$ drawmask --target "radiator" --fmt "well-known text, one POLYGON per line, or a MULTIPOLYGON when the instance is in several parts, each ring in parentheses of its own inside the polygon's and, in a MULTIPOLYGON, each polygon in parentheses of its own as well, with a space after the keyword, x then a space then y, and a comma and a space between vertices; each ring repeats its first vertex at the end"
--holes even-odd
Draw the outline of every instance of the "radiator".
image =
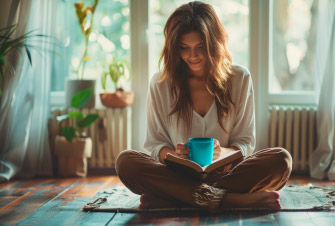
MULTIPOLYGON (((92 109, 84 108, 80 110, 83 114, 95 113, 100 116, 98 120, 85 130, 88 137, 91 137, 93 146, 92 157, 88 161, 89 168, 113 168, 115 165, 115 159, 121 151, 130 148, 130 142, 131 127, 130 118, 130 108, 124 108, 92 109)), ((53 147, 55 135, 61 135, 61 130, 63 126, 67 126, 71 124, 71 122, 66 120, 59 124, 56 119, 57 116, 68 113, 71 110, 64 110, 54 109, 52 112, 52 117, 49 130, 51 134, 49 134, 50 138, 51 147, 53 147)))
POLYGON ((316 143, 316 107, 312 106, 280 106, 276 105, 274 106, 270 106, 270 131, 269 147, 283 147, 288 150, 291 154, 293 159, 293 170, 298 171, 307 171, 309 163, 309 156, 311 156, 311 152, 315 149, 316 143))

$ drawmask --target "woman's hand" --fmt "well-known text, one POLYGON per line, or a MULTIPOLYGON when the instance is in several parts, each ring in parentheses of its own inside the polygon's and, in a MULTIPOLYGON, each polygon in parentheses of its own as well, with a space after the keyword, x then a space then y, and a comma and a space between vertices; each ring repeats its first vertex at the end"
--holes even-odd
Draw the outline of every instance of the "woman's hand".
POLYGON ((228 164, 228 165, 223 166, 217 169, 216 172, 218 174, 223 174, 227 172, 232 168, 232 164, 228 164))
POLYGON ((215 139, 214 142, 213 158, 213 161, 217 159, 221 156, 221 149, 219 141, 215 139))
POLYGON ((190 150, 189 152, 188 146, 187 146, 182 143, 177 143, 176 147, 176 151, 175 152, 176 156, 177 156, 184 159, 189 159, 190 155, 190 150))
MULTIPOLYGON (((221 151, 222 153, 221 147, 219 141, 215 139, 214 142, 213 159, 213 161, 221 157, 221 151)), ((216 172, 218 174, 223 174, 227 172, 232 168, 232 164, 228 164, 230 165, 223 166, 217 169, 216 172)))

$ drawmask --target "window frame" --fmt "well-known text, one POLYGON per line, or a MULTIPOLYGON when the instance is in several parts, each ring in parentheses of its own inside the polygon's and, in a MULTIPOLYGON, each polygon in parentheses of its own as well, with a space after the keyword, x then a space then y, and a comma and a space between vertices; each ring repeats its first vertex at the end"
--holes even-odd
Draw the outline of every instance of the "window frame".
POLYGON ((249 21, 250 37, 249 42, 250 50, 249 67, 253 80, 255 100, 256 124, 257 141, 255 150, 259 150, 268 147, 269 125, 269 114, 268 110, 270 105, 274 105, 278 104, 283 105, 316 105, 317 101, 317 96, 315 91, 284 91, 280 93, 269 93, 269 76, 271 72, 272 40, 273 0, 266 1, 256 0, 249 0, 249 13, 250 17, 249 21))

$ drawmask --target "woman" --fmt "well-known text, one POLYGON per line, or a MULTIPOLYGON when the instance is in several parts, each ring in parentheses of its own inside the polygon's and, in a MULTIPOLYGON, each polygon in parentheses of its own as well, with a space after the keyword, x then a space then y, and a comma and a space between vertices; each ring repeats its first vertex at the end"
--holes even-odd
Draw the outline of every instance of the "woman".
POLYGON ((160 60, 163 64, 163 71, 152 78, 147 100, 148 126, 145 148, 150 152, 151 156, 140 152, 128 150, 121 153, 117 160, 116 169, 121 181, 134 193, 141 195, 141 203, 140 208, 149 208, 175 206, 194 206, 216 211, 228 207, 255 207, 275 209, 280 210, 279 195, 276 191, 283 187, 288 179, 291 171, 292 160, 290 154, 282 148, 265 149, 252 154, 255 146, 255 128, 253 90, 251 76, 245 68, 232 64, 232 60, 227 47, 227 33, 210 5, 196 1, 181 6, 170 16, 164 29, 165 43, 160 60), (167 152, 188 160, 189 156, 189 149, 181 142, 187 142, 190 137, 214 137, 215 141, 213 160, 233 150, 241 150, 245 156, 242 162, 233 167, 229 166, 210 174, 205 181, 192 179, 179 172, 174 171, 163 164, 167 152))

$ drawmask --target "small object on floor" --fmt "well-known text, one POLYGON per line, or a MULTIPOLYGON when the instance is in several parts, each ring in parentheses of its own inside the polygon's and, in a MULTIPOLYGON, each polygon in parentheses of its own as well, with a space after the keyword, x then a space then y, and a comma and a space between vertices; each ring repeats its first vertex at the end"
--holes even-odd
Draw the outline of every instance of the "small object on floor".
MULTIPOLYGON (((331 188, 314 186, 311 183, 305 186, 295 185, 288 185, 279 191, 280 195, 280 201, 282 209, 279 211, 307 211, 334 210, 335 202, 335 188, 331 188)), ((125 187, 121 185, 117 185, 109 189, 98 193, 93 202, 87 203, 83 208, 84 211, 104 212, 122 212, 126 213, 137 212, 159 212, 192 211, 194 212, 207 211, 199 208, 171 208, 139 209, 140 199, 140 195, 135 194, 125 187)), ((269 211, 269 209, 249 208, 227 208, 226 211, 269 211)))

